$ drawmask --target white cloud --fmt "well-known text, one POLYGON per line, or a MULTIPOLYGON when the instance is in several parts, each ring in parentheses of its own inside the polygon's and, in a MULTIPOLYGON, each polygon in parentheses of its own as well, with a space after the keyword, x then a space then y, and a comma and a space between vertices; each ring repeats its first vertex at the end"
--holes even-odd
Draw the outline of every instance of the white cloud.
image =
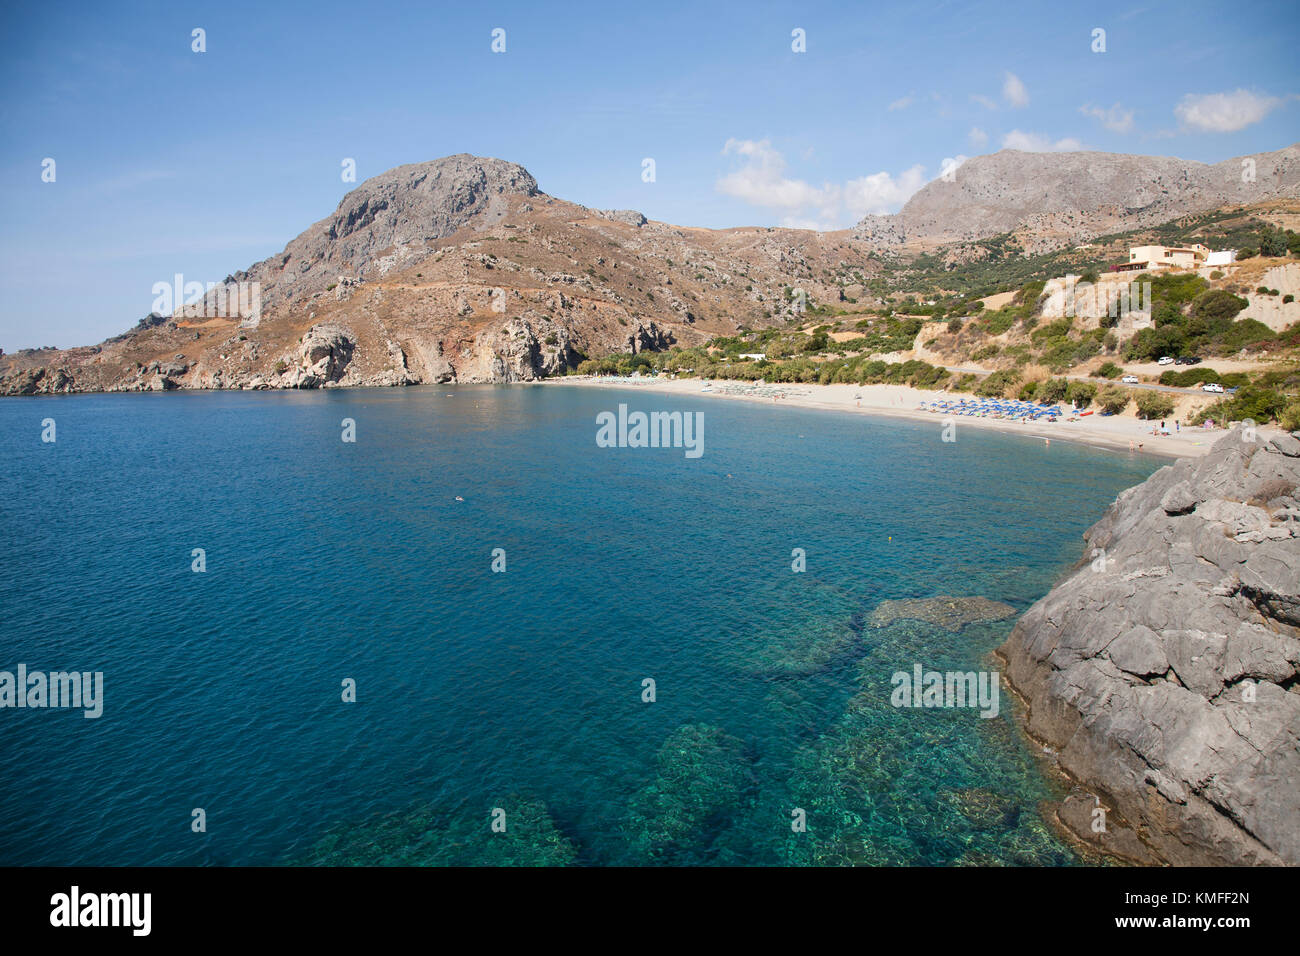
POLYGON ((911 93, 890 103, 887 107, 888 111, 893 111, 905 109, 913 104, 915 98, 911 93))
POLYGON ((1109 130, 1120 133, 1128 133, 1134 126, 1134 110, 1124 110, 1118 102, 1108 109, 1087 105, 1080 108, 1080 112, 1098 120, 1109 130))
POLYGON ((836 229, 846 227, 869 213, 881 214, 895 211, 926 183, 924 166, 917 164, 896 176, 884 171, 854 179, 842 184, 828 183, 818 186, 787 176, 785 158, 766 140, 756 141, 731 138, 724 144, 723 154, 744 157, 744 164, 718 180, 715 186, 719 192, 753 205, 775 210, 783 214, 782 224, 794 228, 836 229))
POLYGON ((1199 94, 1186 94, 1175 108, 1175 113, 1182 125, 1195 130, 1210 132, 1233 132, 1258 122, 1284 102, 1279 98, 1254 94, 1242 88, 1230 93, 1199 94))
POLYGON ((1072 138, 1064 138, 1054 142, 1048 137, 1035 133, 1022 131, 1015 129, 1004 136, 1002 143, 1002 148, 1032 152, 1073 151, 1081 150, 1082 146, 1079 140, 1072 138))
POLYGON ((974 147, 981 148, 987 144, 988 140, 988 135, 985 131, 978 127, 972 127, 968 135, 969 140, 974 147))
POLYGON ((896 178, 884 171, 848 181, 843 190, 844 205, 856 220, 867 214, 883 214, 896 210, 926 183, 923 166, 917 164, 906 170, 896 178))
POLYGON ((990 98, 981 94, 971 94, 970 99, 974 102, 990 110, 998 110, 998 104, 990 98))
POLYGON ((1014 74, 1008 71, 1004 75, 1004 81, 1002 95, 1009 105, 1014 108, 1023 108, 1029 104, 1029 95, 1023 82, 1014 74))
POLYGON ((739 140, 732 138, 725 143, 723 153, 741 155, 749 160, 744 166, 719 180, 717 184, 718 191, 752 204, 773 208, 793 210, 811 206, 824 206, 828 204, 827 187, 817 188, 803 181, 786 178, 783 174, 785 167, 784 157, 770 145, 770 141, 739 140))

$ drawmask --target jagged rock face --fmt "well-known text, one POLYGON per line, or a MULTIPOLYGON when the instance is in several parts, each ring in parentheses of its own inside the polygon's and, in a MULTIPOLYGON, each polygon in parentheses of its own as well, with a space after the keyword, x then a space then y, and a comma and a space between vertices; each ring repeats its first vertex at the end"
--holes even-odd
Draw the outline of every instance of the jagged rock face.
POLYGON ((508 197, 537 195, 537 182, 522 166, 496 159, 459 154, 428 162, 401 166, 367 180, 345 196, 332 216, 320 221, 290 242, 283 252, 260 263, 233 278, 261 282, 263 302, 267 307, 324 289, 345 274, 353 279, 383 274, 425 254, 423 243, 450 235, 475 220, 488 227, 506 215, 508 197))
POLYGON ((457 375, 457 382, 506 383, 536 380, 562 371, 578 363, 571 344, 568 328, 553 322, 545 316, 531 310, 499 327, 483 333, 476 339, 471 360, 457 375))
POLYGON ((634 354, 644 351, 662 351, 671 347, 676 341, 673 332, 659 328, 653 321, 644 326, 639 322, 636 329, 629 337, 627 343, 627 351, 634 354))
POLYGON ((1278 151, 1231 159, 1212 165, 1172 158, 1092 152, 1033 153, 1009 150, 970 159, 957 168, 952 182, 936 179, 917 192, 896 216, 866 216, 854 231, 858 237, 883 244, 895 244, 908 240, 954 241, 976 239, 1012 231, 1021 226, 1060 237, 1063 242, 1076 242, 1107 233, 1153 225, 1184 215, 1234 204, 1247 204, 1300 194, 1300 146, 1293 145, 1278 151), (1253 160, 1253 176, 1243 176, 1243 160, 1253 160))
POLYGON ((283 383, 290 387, 314 388, 337 383, 344 377, 356 348, 354 337, 348 330, 332 325, 313 326, 304 336, 300 349, 301 366, 293 371, 283 383))
MULTIPOLYGON (((998 653, 1007 661, 1006 677, 1029 703, 1028 731, 1057 752, 1060 767, 1119 812, 1110 821, 1112 834, 1130 831, 1124 840, 1111 836, 1102 844, 1141 862, 1178 864, 1300 864, 1300 469, 1300 441, 1285 434, 1266 440, 1237 429, 1221 439, 1202 460, 1183 459, 1120 495, 1104 517, 1086 533, 1086 557, 1079 567, 1025 614, 998 653)), ((1099 842, 1087 828, 1078 835, 1099 842)), ((1079 814, 1060 813, 1063 823, 1079 814)))

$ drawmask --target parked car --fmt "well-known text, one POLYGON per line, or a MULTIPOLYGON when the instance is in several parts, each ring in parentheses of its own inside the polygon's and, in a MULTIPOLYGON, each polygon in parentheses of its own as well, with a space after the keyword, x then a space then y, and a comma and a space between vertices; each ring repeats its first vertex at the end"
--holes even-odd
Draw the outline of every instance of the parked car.
POLYGON ((1178 359, 1178 363, 1186 365, 1195 365, 1201 363, 1201 358, 1194 356, 1183 356, 1178 359))
POLYGON ((1224 388, 1221 384, 1215 383, 1209 383, 1202 386, 1203 391, 1213 393, 1224 393, 1224 388))
POLYGON ((1136 384, 1139 382, 1139 378, 1135 375, 1126 375, 1121 379, 1122 383, 1127 384, 1136 384))
POLYGON ((1174 364, 1175 360, 1173 357, 1165 356, 1158 359, 1158 364, 1162 366, 1174 364))

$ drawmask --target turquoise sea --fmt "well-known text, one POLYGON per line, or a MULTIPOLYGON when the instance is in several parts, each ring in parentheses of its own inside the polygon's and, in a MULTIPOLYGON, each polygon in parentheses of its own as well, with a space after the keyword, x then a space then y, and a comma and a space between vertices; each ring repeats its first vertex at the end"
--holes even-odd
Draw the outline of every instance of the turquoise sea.
POLYGON ((1081 535, 1119 491, 1144 479, 1158 464, 1150 459, 969 429, 948 445, 933 424, 614 389, 464 386, 340 391, 79 396, 0 400, 0 669, 102 671, 103 716, 53 709, 0 709, 0 864, 914 864, 1068 864, 1078 861, 1042 821, 1038 805, 1053 793, 1016 726, 1009 693, 993 720, 968 709, 898 709, 889 704, 895 670, 982 670, 1015 619, 950 629, 906 619, 876 628, 870 615, 884 600, 972 594, 1027 609, 1082 552, 1081 535), (631 409, 703 412, 704 456, 691 460, 679 449, 597 448, 596 415, 622 402, 631 409), (356 442, 342 442, 342 419, 355 420, 356 442), (806 572, 791 572, 793 549, 806 552, 806 572), (56 442, 41 442, 45 418, 56 420, 56 442), (793 809, 805 810, 806 833, 791 829, 793 809), (205 549, 206 571, 192 571, 193 549, 205 549), (193 832, 193 809, 205 810, 206 832, 193 832), (347 678, 356 681, 356 703, 341 700, 347 678), (643 702, 644 679, 654 680, 655 702, 643 702), (507 570, 491 570, 499 547, 507 570))

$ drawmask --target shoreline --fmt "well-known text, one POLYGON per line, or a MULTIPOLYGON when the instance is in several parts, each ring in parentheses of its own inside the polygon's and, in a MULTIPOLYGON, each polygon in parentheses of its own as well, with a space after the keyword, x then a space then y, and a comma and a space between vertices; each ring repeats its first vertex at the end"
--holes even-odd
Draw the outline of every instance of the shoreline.
MULTIPOLYGON (((920 402, 971 395, 885 384, 859 385, 780 384, 756 386, 745 382, 691 378, 662 379, 654 378, 635 379, 610 376, 568 376, 529 383, 546 386, 565 385, 589 388, 620 388, 680 396, 722 398, 757 403, 941 424, 948 416, 917 408, 920 402)), ((995 430, 1034 439, 1079 444, 1110 451, 1128 452, 1170 460, 1203 456, 1227 429, 1190 427, 1163 437, 1150 434, 1154 423, 1128 415, 1102 416, 1094 415, 1072 421, 1023 423, 1019 420, 957 416, 953 420, 959 431, 967 427, 995 430)), ((1273 429, 1259 428, 1263 434, 1273 429)))

